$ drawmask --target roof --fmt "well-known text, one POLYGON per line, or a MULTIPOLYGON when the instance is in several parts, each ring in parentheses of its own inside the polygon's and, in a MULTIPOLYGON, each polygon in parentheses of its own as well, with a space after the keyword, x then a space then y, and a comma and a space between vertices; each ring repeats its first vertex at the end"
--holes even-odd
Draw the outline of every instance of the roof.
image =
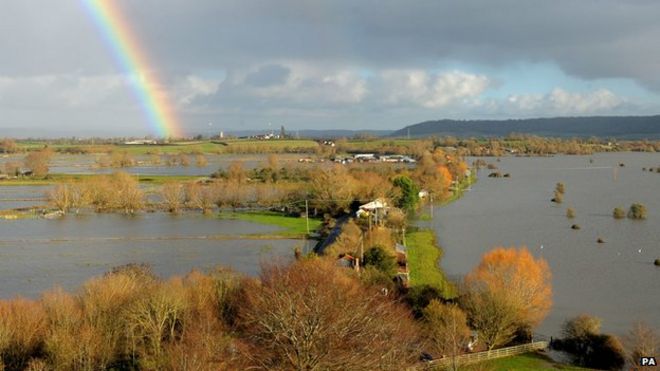
POLYGON ((377 199, 373 201, 362 205, 358 208, 365 210, 372 210, 386 208, 388 207, 388 203, 381 199, 377 199))

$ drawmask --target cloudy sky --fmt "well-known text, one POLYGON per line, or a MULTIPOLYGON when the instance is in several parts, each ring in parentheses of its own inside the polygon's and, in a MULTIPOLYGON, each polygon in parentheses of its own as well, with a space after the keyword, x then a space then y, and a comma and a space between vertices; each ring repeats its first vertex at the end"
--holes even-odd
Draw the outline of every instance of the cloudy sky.
MULTIPOLYGON (((513 118, 538 116, 660 114, 660 2, 653 0, 510 1, 368 0, 262 0, 116 0, 144 53, 151 60, 148 73, 158 75, 162 85, 156 88, 167 93, 186 133, 239 129, 265 129, 269 125, 296 128, 396 129, 419 121, 444 118, 513 118)), ((151 134, 148 122, 130 86, 140 76, 123 73, 81 0, 2 0, 0 8, 0 136, 139 135, 151 134)))

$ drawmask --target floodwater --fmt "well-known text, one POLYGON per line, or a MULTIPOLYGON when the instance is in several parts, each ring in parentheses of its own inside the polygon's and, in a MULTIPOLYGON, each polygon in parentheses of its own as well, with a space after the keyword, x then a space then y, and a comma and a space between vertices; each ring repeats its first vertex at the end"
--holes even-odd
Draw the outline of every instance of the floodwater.
POLYGON ((36 298, 44 291, 58 285, 68 290, 75 290, 90 277, 100 275, 116 266, 131 263, 149 263, 153 268, 154 272, 164 278, 188 273, 193 269, 205 270, 220 265, 251 275, 259 274, 261 263, 276 261, 286 262, 292 260, 294 247, 309 249, 301 240, 273 240, 239 239, 239 234, 268 233, 278 231, 279 227, 262 225, 238 220, 221 220, 216 217, 189 213, 176 216, 162 213, 148 213, 131 217, 114 214, 69 215, 57 220, 34 219, 14 220, 0 220, 0 298, 8 298, 18 295, 36 298))
POLYGON ((430 222, 445 253, 440 266, 453 278, 464 275, 477 265, 483 253, 496 246, 527 246, 535 256, 545 258, 551 267, 554 296, 553 310, 537 331, 547 335, 556 335, 567 318, 586 312, 603 319, 603 330, 621 334, 627 332, 634 321, 643 320, 656 328, 660 328, 660 267, 653 266, 653 261, 660 257, 660 174, 645 172, 641 168, 660 167, 660 154, 636 153, 610 153, 588 156, 560 156, 545 158, 503 157, 499 163, 495 158, 484 158, 487 162, 496 164, 502 173, 510 173, 512 178, 487 178, 488 173, 495 170, 480 169, 478 182, 458 201, 434 210, 434 218, 430 222), (612 216, 613 207, 627 208, 634 202, 640 202, 648 208, 648 220, 615 220, 612 216), (563 204, 559 205, 550 202, 556 182, 564 182, 566 191, 563 204), (576 216, 572 221, 566 217, 566 207, 575 208, 576 216), (571 224, 580 224, 581 230, 571 230, 571 224), (601 245, 596 242, 599 237, 607 242, 601 245))
POLYGON ((0 210, 23 208, 27 208, 47 204, 46 194, 51 188, 51 186, 0 186, 0 210))
MULTIPOLYGON (((101 174, 122 171, 133 174, 148 175, 177 175, 200 176, 209 175, 220 169, 227 169, 233 161, 242 161, 244 169, 252 169, 266 164, 268 154, 235 155, 231 154, 221 155, 206 154, 207 165, 197 167, 194 155, 188 155, 189 166, 183 166, 179 165, 169 166, 165 163, 166 156, 161 156, 161 164, 151 164, 152 157, 140 155, 132 156, 136 162, 136 166, 122 168, 104 167, 99 167, 99 161, 108 155, 94 154, 79 155, 55 154, 50 162, 48 172, 58 174, 101 174)), ((276 154, 280 166, 297 163, 300 158, 309 157, 305 154, 276 154)), ((0 167, 9 162, 21 163, 25 155, 6 155, 0 158, 0 167)))

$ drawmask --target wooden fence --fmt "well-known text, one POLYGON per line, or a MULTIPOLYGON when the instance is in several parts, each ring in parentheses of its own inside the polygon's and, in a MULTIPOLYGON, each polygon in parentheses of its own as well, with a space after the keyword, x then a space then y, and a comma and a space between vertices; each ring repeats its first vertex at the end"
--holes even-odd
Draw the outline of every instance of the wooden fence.
MULTIPOLYGON (((457 365, 463 365, 471 363, 475 363, 494 359, 518 355, 548 348, 548 341, 537 341, 535 342, 488 351, 459 355, 455 359, 457 365)), ((452 365, 452 357, 446 357, 439 359, 433 360, 422 365, 410 368, 409 371, 420 370, 424 370, 441 369, 452 365)))

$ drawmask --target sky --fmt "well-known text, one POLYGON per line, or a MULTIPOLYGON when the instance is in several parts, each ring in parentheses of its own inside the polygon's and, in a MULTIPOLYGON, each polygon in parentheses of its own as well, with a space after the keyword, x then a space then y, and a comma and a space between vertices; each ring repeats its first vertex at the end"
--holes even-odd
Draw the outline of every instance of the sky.
POLYGON ((479 1, 403 0, 276 0, 114 0, 140 49, 150 62, 142 71, 125 72, 118 63, 98 27, 81 0, 4 0, 0 5, 0 136, 139 136, 156 134, 132 89, 143 73, 160 77, 154 89, 165 95, 182 131, 188 135, 245 129, 262 130, 284 126, 288 129, 396 129, 421 121, 439 119, 499 119, 532 117, 602 115, 643 115, 660 113, 660 2, 653 0, 624 1, 616 0, 483 0, 479 1))

